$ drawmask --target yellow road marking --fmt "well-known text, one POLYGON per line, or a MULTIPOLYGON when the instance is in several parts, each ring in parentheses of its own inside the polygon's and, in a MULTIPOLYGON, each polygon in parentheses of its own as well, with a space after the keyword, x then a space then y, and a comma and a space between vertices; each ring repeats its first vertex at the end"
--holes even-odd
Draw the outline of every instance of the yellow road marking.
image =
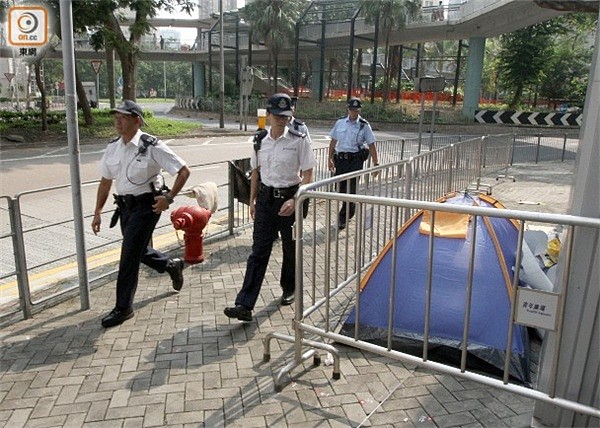
MULTIPOLYGON (((71 262, 66 264, 40 272, 29 275, 29 282, 30 290, 33 291, 74 275, 77 271, 77 262, 71 262)), ((112 263, 117 262, 120 257, 120 248, 107 251, 87 257, 88 270, 112 263)), ((153 236, 153 246, 158 249, 164 248, 172 245, 183 239, 177 236, 178 231, 172 231, 161 235, 153 236)), ((18 295, 17 280, 0 285, 0 299, 16 298, 18 295)))

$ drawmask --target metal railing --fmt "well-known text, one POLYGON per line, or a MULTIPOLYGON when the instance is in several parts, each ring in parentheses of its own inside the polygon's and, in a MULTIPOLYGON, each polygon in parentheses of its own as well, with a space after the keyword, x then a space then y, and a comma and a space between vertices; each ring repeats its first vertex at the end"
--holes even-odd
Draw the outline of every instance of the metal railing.
MULTIPOLYGON (((65 299, 77 294, 78 290, 72 209, 69 184, 22 192, 12 197, 5 196, 0 199, 3 206, 2 224, 11 232, 0 235, 0 244, 3 254, 13 254, 14 258, 4 257, 0 262, 0 303, 3 307, 0 323, 15 318, 20 313, 26 318, 65 299), (47 205, 44 216, 40 216, 39 201, 53 201, 47 205), (18 289, 18 299, 11 298, 11 290, 18 289)), ((95 286, 115 277, 118 266, 118 254, 122 238, 119 227, 109 229, 108 222, 114 209, 109 200, 102 214, 103 222, 101 232, 96 236, 87 229, 85 238, 89 272, 89 282, 95 286)), ((204 234, 208 241, 231 234, 234 229, 250 224, 250 217, 246 207, 232 200, 215 213, 204 234)), ((220 201, 230 200, 230 170, 228 161, 189 166, 195 176, 206 177, 206 181, 216 181, 220 201)), ((171 225, 169 215, 162 215, 156 228, 153 239, 155 245, 167 251, 180 247, 183 240, 171 225)), ((82 199, 84 203, 83 220, 91 224, 98 181, 82 182, 82 199)), ((197 205, 191 188, 180 193, 172 208, 183 205, 197 205)))
MULTIPOLYGON (((275 390, 282 390, 285 376, 312 356, 318 364, 321 351, 333 355, 333 379, 340 379, 340 356, 333 342, 369 351, 396 360, 471 380, 598 418, 600 409, 555 396, 556 390, 541 391, 511 382, 509 365, 512 349, 512 333, 516 324, 515 315, 525 227, 532 223, 563 226, 567 231, 563 257, 564 289, 555 292, 557 299, 557 326, 554 334, 561 335, 567 283, 571 262, 572 237, 577 233, 600 234, 600 219, 431 202, 452 186, 457 190, 465 189, 464 183, 479 178, 485 156, 487 167, 502 168, 511 152, 511 142, 486 146, 484 140, 472 140, 420 155, 408 161, 401 161, 312 183, 301 188, 296 201, 296 282, 294 336, 271 332, 264 339, 264 360, 269 361, 272 338, 294 343, 294 358, 276 374, 275 390), (426 339, 421 355, 417 356, 395 349, 391 338, 396 301, 393 295, 395 279, 399 274, 394 259, 385 268, 392 281, 382 299, 381 310, 387 312, 387 339, 380 343, 372 343, 362 337, 364 326, 355 321, 353 335, 341 334, 340 329, 351 308, 359 309, 362 289, 365 279, 384 248, 391 248, 392 258, 396 252, 396 239, 406 218, 420 210, 430 211, 431 229, 435 228, 436 216, 442 213, 455 213, 468 215, 474 231, 478 222, 487 222, 499 218, 511 220, 517 224, 514 272, 509 274, 510 315, 506 327, 508 334, 501 379, 481 374, 467 365, 467 351, 469 344, 469 313, 472 303, 469 297, 465 300, 463 339, 460 348, 460 368, 429 360, 426 339), (356 204, 356 217, 344 231, 338 231, 336 225, 337 214, 342 202, 356 204), (336 193, 335 188, 342 180, 358 178, 363 184, 357 195, 336 193), (313 208, 313 215, 305 222, 298 210, 307 198, 313 208)), ((476 242, 474 235, 468 245, 472 249, 459 260, 470 269, 464 293, 471 294, 476 242)), ((431 235, 427 267, 427 287, 431 287, 431 279, 434 267, 432 250, 436 239, 431 235)), ((428 322, 430 314, 425 313, 423 337, 427 338, 430 332, 428 322)), ((555 360, 561 347, 551 351, 555 360)))
MULTIPOLYGON (((22 316, 26 317, 77 294, 76 250, 73 241, 73 217, 64 213, 72 213, 70 186, 64 185, 21 193, 13 197, 0 196, 0 209, 3 232, 0 236, 0 248, 3 254, 14 254, 0 259, 0 304, 3 308, 0 323, 22 316), (39 201, 47 201, 44 217, 39 216, 39 201), (68 271, 60 275, 48 272, 55 270, 68 271), (18 295, 12 297, 11 290, 17 289, 18 295)), ((465 189, 485 171, 508 171, 510 164, 527 161, 573 158, 578 142, 571 137, 523 136, 509 134, 502 136, 492 136, 467 140, 465 136, 437 136, 423 146, 417 139, 388 140, 377 142, 380 164, 395 165, 381 172, 381 179, 363 179, 361 192, 375 196, 430 200, 451 189, 465 189), (473 160, 479 151, 484 151, 486 163, 480 166, 473 160), (429 148, 433 149, 430 156, 418 155, 429 148)), ((218 184, 220 206, 205 231, 205 238, 209 242, 252 224, 248 207, 238 201, 234 191, 234 165, 228 162, 219 162, 191 166, 194 182, 214 181, 218 184)), ((114 207, 107 204, 103 216, 105 222, 102 232, 97 236, 87 232, 85 237, 90 274, 89 281, 95 287, 113 278, 116 273, 117 252, 122 240, 118 228, 108 229, 107 224, 114 207)), ((173 229, 168 215, 163 215, 157 226, 154 237, 156 245, 167 251, 178 249, 183 244, 173 229)), ((91 221, 95 200, 97 181, 83 183, 84 221, 91 221)), ((328 170, 328 148, 315 149, 318 163, 314 173, 315 181, 327 180, 331 174, 328 170)), ((176 199, 174 206, 195 204, 184 195, 192 196, 188 190, 176 199)))

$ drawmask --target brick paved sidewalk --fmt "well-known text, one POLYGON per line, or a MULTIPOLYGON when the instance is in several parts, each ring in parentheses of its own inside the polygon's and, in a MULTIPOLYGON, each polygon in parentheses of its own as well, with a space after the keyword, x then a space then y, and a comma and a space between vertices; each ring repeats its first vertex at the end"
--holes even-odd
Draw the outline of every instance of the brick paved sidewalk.
MULTIPOLYGON (((274 389, 273 375, 293 358, 292 344, 275 340, 271 341, 271 362, 263 362, 263 339, 269 331, 291 334, 292 307, 278 307, 280 292, 278 278, 282 250, 276 246, 252 323, 233 322, 222 314, 223 307, 233 302, 242 281, 246 260, 251 248, 251 228, 237 235, 205 246, 207 262, 185 269, 185 286, 179 294, 170 289, 170 278, 143 268, 136 298, 135 317, 120 326, 106 330, 100 326, 100 318, 114 306, 114 281, 91 291, 91 310, 79 311, 79 300, 74 299, 7 327, 0 332, 0 427, 62 427, 241 426, 245 427, 382 426, 530 426, 533 404, 531 400, 449 376, 406 365, 356 349, 339 346, 341 361, 341 380, 331 380, 332 366, 312 367, 312 360, 293 371, 291 380, 279 394, 274 389)), ((544 181, 555 188, 542 208, 565 206, 565 188, 568 199, 569 177, 565 174, 574 164, 566 163, 545 169, 544 181)), ((492 194, 500 199, 505 186, 531 186, 535 169, 518 169, 517 182, 498 180, 492 194)), ((518 202, 519 193, 513 188, 505 194, 518 202)))

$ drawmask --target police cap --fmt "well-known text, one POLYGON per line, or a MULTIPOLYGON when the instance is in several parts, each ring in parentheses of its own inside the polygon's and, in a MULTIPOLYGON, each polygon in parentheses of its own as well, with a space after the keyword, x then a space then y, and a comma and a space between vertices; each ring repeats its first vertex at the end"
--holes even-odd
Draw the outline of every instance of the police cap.
POLYGON ((269 97, 267 107, 267 112, 274 115, 291 117, 293 115, 292 108, 292 103, 291 99, 287 94, 281 93, 277 93, 269 97))
POLYGON ((352 110, 356 110, 361 109, 362 105, 361 106, 361 101, 359 98, 353 97, 348 100, 347 105, 348 109, 352 110))
POLYGON ((133 115, 141 118, 143 124, 146 125, 143 115, 142 109, 140 105, 131 100, 125 99, 122 104, 115 108, 110 111, 110 113, 120 113, 126 115, 133 115))

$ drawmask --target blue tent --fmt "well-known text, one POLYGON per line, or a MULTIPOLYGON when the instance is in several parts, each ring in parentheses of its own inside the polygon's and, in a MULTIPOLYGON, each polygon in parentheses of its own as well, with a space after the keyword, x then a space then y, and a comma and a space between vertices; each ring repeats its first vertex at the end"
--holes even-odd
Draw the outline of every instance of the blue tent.
MULTIPOLYGON (((510 303, 514 265, 518 236, 518 223, 502 218, 478 217, 477 223, 470 321, 467 366, 471 370, 485 371, 499 376, 503 370, 510 315, 510 303)), ((437 212, 435 216, 434 241, 428 358, 456 365, 460 364, 460 347, 463 340, 463 334, 471 245, 473 233, 473 219, 468 215, 437 212)), ((404 224, 396 236, 396 268, 392 339, 394 349, 422 356, 426 303, 427 279, 431 225, 431 211, 421 211, 404 224)), ((382 251, 363 279, 359 299, 359 339, 386 345, 388 338, 388 317, 392 268, 392 241, 382 251)), ((511 377, 526 384, 530 383, 529 370, 529 339, 526 327, 514 324, 510 370, 511 377)), ((487 195, 451 194, 437 201, 442 203, 503 208, 499 202, 487 195)), ((354 337, 356 316, 354 307, 342 327, 342 334, 354 337)))

